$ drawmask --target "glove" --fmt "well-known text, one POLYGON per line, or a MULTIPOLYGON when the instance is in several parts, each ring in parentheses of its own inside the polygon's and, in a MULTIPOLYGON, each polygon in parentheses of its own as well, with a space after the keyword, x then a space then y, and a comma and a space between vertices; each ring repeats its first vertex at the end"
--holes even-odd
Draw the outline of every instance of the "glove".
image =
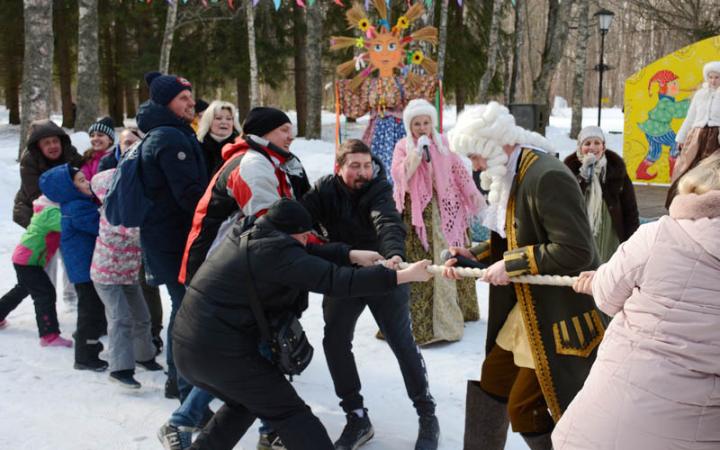
POLYGON ((579 174, 585 181, 589 181, 593 178, 596 162, 596 157, 593 153, 588 153, 584 158, 582 165, 579 170, 579 174))

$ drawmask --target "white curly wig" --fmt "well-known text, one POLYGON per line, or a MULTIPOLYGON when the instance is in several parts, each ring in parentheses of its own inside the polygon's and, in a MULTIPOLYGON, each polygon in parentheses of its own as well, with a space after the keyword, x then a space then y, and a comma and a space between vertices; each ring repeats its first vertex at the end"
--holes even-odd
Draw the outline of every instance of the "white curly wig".
POLYGON ((496 102, 467 109, 459 115, 455 127, 448 133, 451 150, 462 155, 478 154, 487 160, 488 168, 480 174, 482 188, 489 191, 489 200, 491 204, 496 203, 501 197, 500 192, 507 169, 506 165, 508 160, 507 154, 503 151, 503 145, 527 145, 540 148, 548 152, 554 152, 554 148, 548 140, 539 134, 525 129, 516 125, 515 120, 506 107, 496 102))

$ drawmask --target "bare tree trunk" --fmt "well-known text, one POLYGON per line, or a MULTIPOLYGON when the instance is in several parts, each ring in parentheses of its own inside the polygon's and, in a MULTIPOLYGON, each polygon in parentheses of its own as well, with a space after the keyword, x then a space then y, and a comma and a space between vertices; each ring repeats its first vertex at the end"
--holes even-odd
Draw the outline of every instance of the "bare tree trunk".
POLYGON ((167 11, 165 28, 161 48, 159 67, 159 71, 165 74, 169 71, 170 58, 173 44, 174 33, 177 20, 177 12, 179 0, 171 1, 167 6, 167 11))
POLYGON ((556 69, 563 55, 564 47, 567 39, 568 21, 570 10, 572 6, 572 1, 549 0, 549 4, 547 25, 545 35, 545 42, 542 55, 540 73, 533 81, 533 89, 532 99, 534 103, 541 104, 549 104, 550 85, 556 69))
POLYGON ((54 0, 54 9, 53 22, 55 41, 55 57, 57 68, 59 81, 61 105, 63 119, 62 126, 66 128, 73 128, 74 125, 72 91, 71 41, 68 37, 71 31, 68 26, 71 22, 69 17, 70 13, 67 0, 54 0))
POLYGON ((481 78, 479 88, 479 99, 480 103, 486 103, 488 100, 488 94, 489 86, 496 72, 496 65, 499 42, 498 36, 499 34, 499 24, 501 17, 501 11, 503 0, 493 0, 493 6, 490 30, 489 32, 487 62, 486 69, 481 78))
POLYGON ((518 86, 520 82, 523 40, 525 29, 524 18, 523 11, 525 7, 525 0, 516 0, 515 5, 514 28, 514 46, 512 66, 510 87, 508 95, 508 104, 512 104, 516 102, 518 86))
POLYGON ((440 20, 438 54, 438 66, 437 73, 438 79, 442 80, 444 76, 444 67, 446 56, 447 34, 448 8, 448 0, 441 0, 440 20))
POLYGON ((306 20, 307 28, 307 82, 308 86, 307 91, 307 129, 306 137, 309 139, 321 139, 321 114, 323 93, 322 76, 322 17, 321 2, 317 1, 313 5, 306 8, 307 12, 306 20))
POLYGON ((297 117, 297 136, 306 136, 307 114, 307 63, 306 48, 304 12, 304 8, 294 4, 293 9, 293 14, 294 24, 293 29, 294 51, 295 104, 297 117))
POLYGON ((571 139, 576 139, 582 127, 583 103, 586 73, 587 53, 587 44, 589 36, 588 18, 589 14, 589 0, 578 0, 579 2, 577 29, 578 33, 575 51, 575 62, 573 86, 572 109, 572 117, 570 135, 571 139))
POLYGON ((21 155, 27 140, 30 122, 39 119, 46 119, 50 117, 50 106, 52 91, 53 36, 52 7, 48 6, 47 0, 24 0, 25 51, 23 72, 20 145, 18 151, 18 160, 21 155))
POLYGON ((250 67, 250 108, 259 106, 259 98, 260 93, 259 88, 259 81, 257 57, 256 51, 254 17, 254 10, 252 0, 246 0, 246 15, 248 38, 248 47, 250 67))
POLYGON ((4 91, 5 89, 5 101, 6 107, 9 111, 9 124, 13 125, 17 125, 21 123, 20 116, 20 90, 19 88, 22 76, 20 72, 20 66, 8 66, 7 70, 4 91))
POLYGON ((78 64, 77 68, 78 78, 78 88, 82 95, 77 95, 77 116, 75 124, 75 130, 85 130, 97 120, 100 102, 98 36, 98 7, 97 0, 79 0, 79 28, 78 51, 78 64))

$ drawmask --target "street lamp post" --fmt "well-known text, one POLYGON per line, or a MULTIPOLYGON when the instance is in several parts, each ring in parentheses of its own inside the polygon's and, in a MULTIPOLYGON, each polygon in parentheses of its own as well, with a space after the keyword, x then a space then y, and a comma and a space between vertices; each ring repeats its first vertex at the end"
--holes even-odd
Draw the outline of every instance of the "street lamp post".
POLYGON ((593 14, 598 20, 601 41, 600 44, 600 58, 599 63, 596 69, 599 73, 598 105, 598 128, 601 124, 602 93, 603 79, 603 72, 609 68, 604 63, 604 40, 612 22, 614 16, 614 12, 604 9, 602 9, 593 14))

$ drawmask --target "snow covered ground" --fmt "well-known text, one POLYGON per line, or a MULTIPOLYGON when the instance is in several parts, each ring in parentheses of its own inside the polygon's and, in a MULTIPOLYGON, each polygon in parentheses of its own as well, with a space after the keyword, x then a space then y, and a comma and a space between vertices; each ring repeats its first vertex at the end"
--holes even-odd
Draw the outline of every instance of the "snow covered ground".
MULTIPOLYGON (((0 408, 0 448, 11 450, 31 450, 160 449, 155 433, 177 405, 177 401, 163 398, 164 374, 138 371, 137 378, 143 385, 142 389, 131 392, 109 382, 107 373, 96 374, 72 370, 72 349, 39 347, 32 303, 29 298, 8 317, 9 326, 0 332, 0 388, 3 396, 0 408)), ((374 338, 376 327, 368 311, 361 316, 355 334, 354 349, 363 385, 363 393, 376 436, 363 448, 369 450, 397 450, 413 448, 417 430, 417 418, 405 391, 396 361, 385 343, 374 338)), ((438 404, 437 412, 442 430, 440 449, 457 450, 462 447, 466 379, 478 379, 484 352, 488 298, 487 286, 479 282, 477 288, 482 317, 480 321, 466 324, 464 340, 456 343, 435 345, 422 349, 429 373, 431 391, 438 404)), ((316 350, 314 360, 303 375, 296 378, 295 387, 325 425, 331 437, 336 439, 346 421, 334 393, 321 346, 323 323, 319 296, 314 294, 302 322, 316 350)), ((22 229, 11 221, 13 199, 19 185, 19 173, 16 158, 20 127, 8 125, 7 111, 0 107, 0 295, 16 284, 10 256, 22 233, 22 229)), ((291 148, 302 160, 312 180, 331 171, 333 164, 334 115, 326 112, 323 116, 323 141, 296 140, 291 148)), ((574 142, 567 137, 570 121, 569 110, 559 110, 551 119, 548 135, 563 157, 574 150, 574 142)), ((60 292, 57 307, 62 334, 68 338, 74 329, 75 313, 63 303, 60 292)), ((613 132, 622 132, 622 114, 618 109, 604 110, 604 129, 613 132)), ((237 448, 254 449, 257 438, 256 428, 252 428, 237 448)), ((527 449, 519 435, 510 433, 506 449, 527 449)), ((358 124, 347 124, 347 136, 353 137, 361 134, 366 121, 361 119, 358 124)), ((621 151, 622 134, 609 134, 611 148, 621 151)), ((80 134, 73 137, 81 153, 87 147, 87 138, 80 134)), ((455 122, 455 112, 448 109, 445 115, 446 130, 455 122)), ((594 123, 593 109, 586 109, 587 124, 594 123)), ((162 289, 165 311, 169 311, 169 299, 162 289)), ((164 354, 158 359, 164 364, 164 354)))

